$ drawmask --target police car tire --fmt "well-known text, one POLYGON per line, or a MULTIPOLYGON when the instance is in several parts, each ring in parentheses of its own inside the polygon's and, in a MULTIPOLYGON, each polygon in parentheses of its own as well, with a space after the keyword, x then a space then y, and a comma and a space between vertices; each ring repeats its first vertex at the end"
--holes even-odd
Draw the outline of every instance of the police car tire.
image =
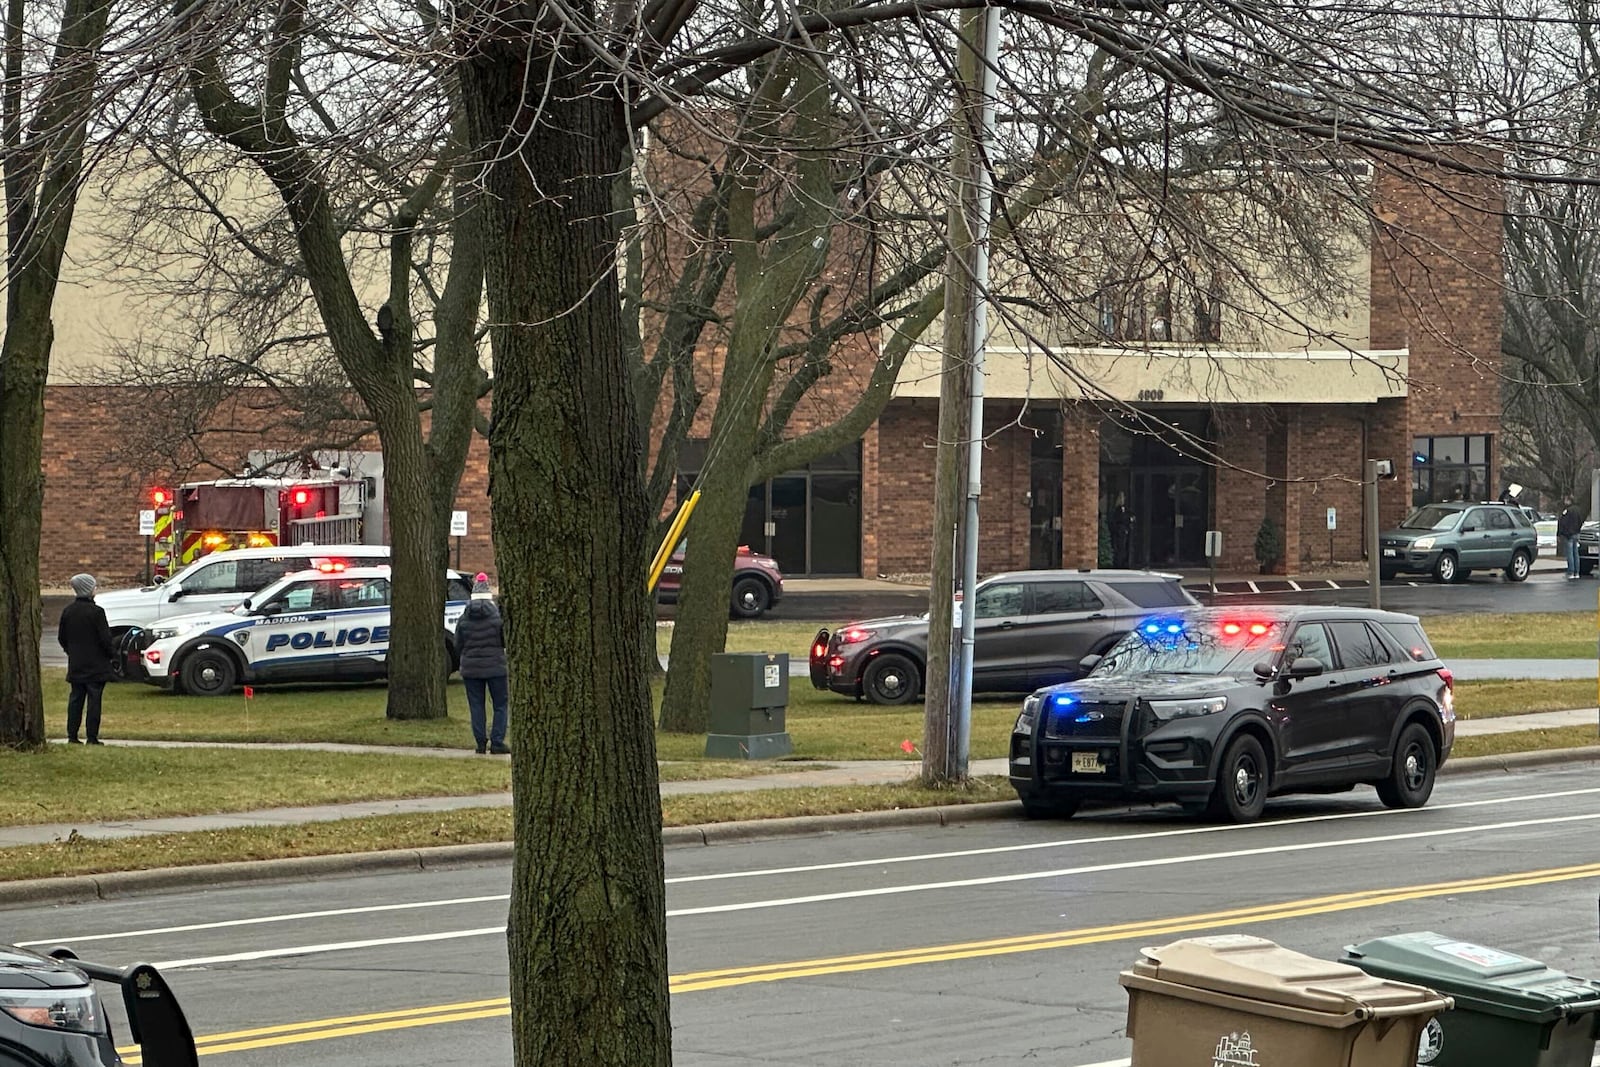
POLYGON ((225 652, 215 649, 201 649, 185 657, 181 664, 179 675, 180 681, 186 693, 197 696, 221 696, 230 693, 237 682, 238 670, 232 658, 225 652), (203 677, 202 672, 207 667, 215 668, 216 681, 197 687, 195 679, 203 677))
POLYGON ((734 583, 730 605, 730 613, 733 617, 743 619, 755 619, 765 613, 770 604, 770 592, 766 584, 762 579, 753 577, 744 577, 734 583))

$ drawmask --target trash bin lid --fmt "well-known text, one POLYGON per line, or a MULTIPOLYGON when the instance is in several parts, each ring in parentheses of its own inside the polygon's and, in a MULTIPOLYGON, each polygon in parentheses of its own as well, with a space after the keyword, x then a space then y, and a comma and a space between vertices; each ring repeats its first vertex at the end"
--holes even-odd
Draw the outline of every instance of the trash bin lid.
POLYGON ((1373 977, 1348 964, 1325 961, 1286 949, 1268 940, 1248 935, 1221 935, 1180 940, 1158 948, 1142 948, 1143 959, 1134 964, 1133 973, 1173 983, 1331 1015, 1365 1015, 1372 1009, 1438 1009, 1440 999, 1430 990, 1373 977))
POLYGON ((1346 949, 1345 961, 1378 976, 1423 984, 1456 998, 1457 1008, 1538 1022, 1552 1021, 1563 1016, 1600 1011, 1600 982, 1572 976, 1529 958, 1430 932, 1417 932, 1372 940, 1346 949))

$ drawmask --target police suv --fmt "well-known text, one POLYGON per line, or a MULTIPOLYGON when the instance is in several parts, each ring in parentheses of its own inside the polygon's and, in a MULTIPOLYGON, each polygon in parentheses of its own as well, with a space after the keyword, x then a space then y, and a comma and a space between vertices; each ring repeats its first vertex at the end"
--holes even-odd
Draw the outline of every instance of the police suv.
MULTIPOLYGON (((209 696, 226 694, 242 683, 366 681, 386 677, 390 626, 390 567, 351 567, 330 561, 317 569, 287 575, 227 611, 176 616, 160 620, 133 636, 137 652, 130 669, 145 681, 177 692, 209 696)), ((470 598, 470 579, 457 572, 449 571, 442 633, 454 665, 453 630, 470 598)))

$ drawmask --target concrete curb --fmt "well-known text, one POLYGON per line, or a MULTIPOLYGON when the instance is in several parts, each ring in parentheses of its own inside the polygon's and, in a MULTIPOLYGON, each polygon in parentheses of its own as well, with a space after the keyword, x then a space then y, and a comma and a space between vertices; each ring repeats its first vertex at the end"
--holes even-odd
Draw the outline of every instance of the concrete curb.
MULTIPOLYGON (((511 861, 514 852, 511 841, 228 863, 4 882, 0 882, 0 909, 26 906, 72 904, 181 889, 201 889, 253 883, 406 870, 438 870, 511 861)), ((971 824, 1020 816, 1020 808, 1014 800, 971 804, 719 823, 662 829, 664 848, 706 847, 719 844, 830 833, 971 824)), ((1513 773, 1519 770, 1567 763, 1600 762, 1600 745, 1585 747, 1451 760, 1439 770, 1442 777, 1513 773)))

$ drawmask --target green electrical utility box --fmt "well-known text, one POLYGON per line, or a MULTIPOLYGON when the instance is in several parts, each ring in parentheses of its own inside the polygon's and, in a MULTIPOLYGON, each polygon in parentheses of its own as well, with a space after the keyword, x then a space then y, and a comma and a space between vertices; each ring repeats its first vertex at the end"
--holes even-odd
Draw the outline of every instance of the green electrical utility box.
POLYGON ((725 653, 712 656, 710 727, 705 751, 706 757, 732 759, 765 759, 792 753, 792 743, 785 727, 785 713, 789 691, 789 657, 787 653, 725 653))
POLYGON ((1538 961, 1427 931, 1372 940, 1346 949, 1345 961, 1374 976, 1425 986, 1454 998, 1455 1008, 1433 1019, 1423 1037, 1417 1063, 1426 1067, 1590 1067, 1600 1018, 1600 983, 1554 970, 1538 961))

